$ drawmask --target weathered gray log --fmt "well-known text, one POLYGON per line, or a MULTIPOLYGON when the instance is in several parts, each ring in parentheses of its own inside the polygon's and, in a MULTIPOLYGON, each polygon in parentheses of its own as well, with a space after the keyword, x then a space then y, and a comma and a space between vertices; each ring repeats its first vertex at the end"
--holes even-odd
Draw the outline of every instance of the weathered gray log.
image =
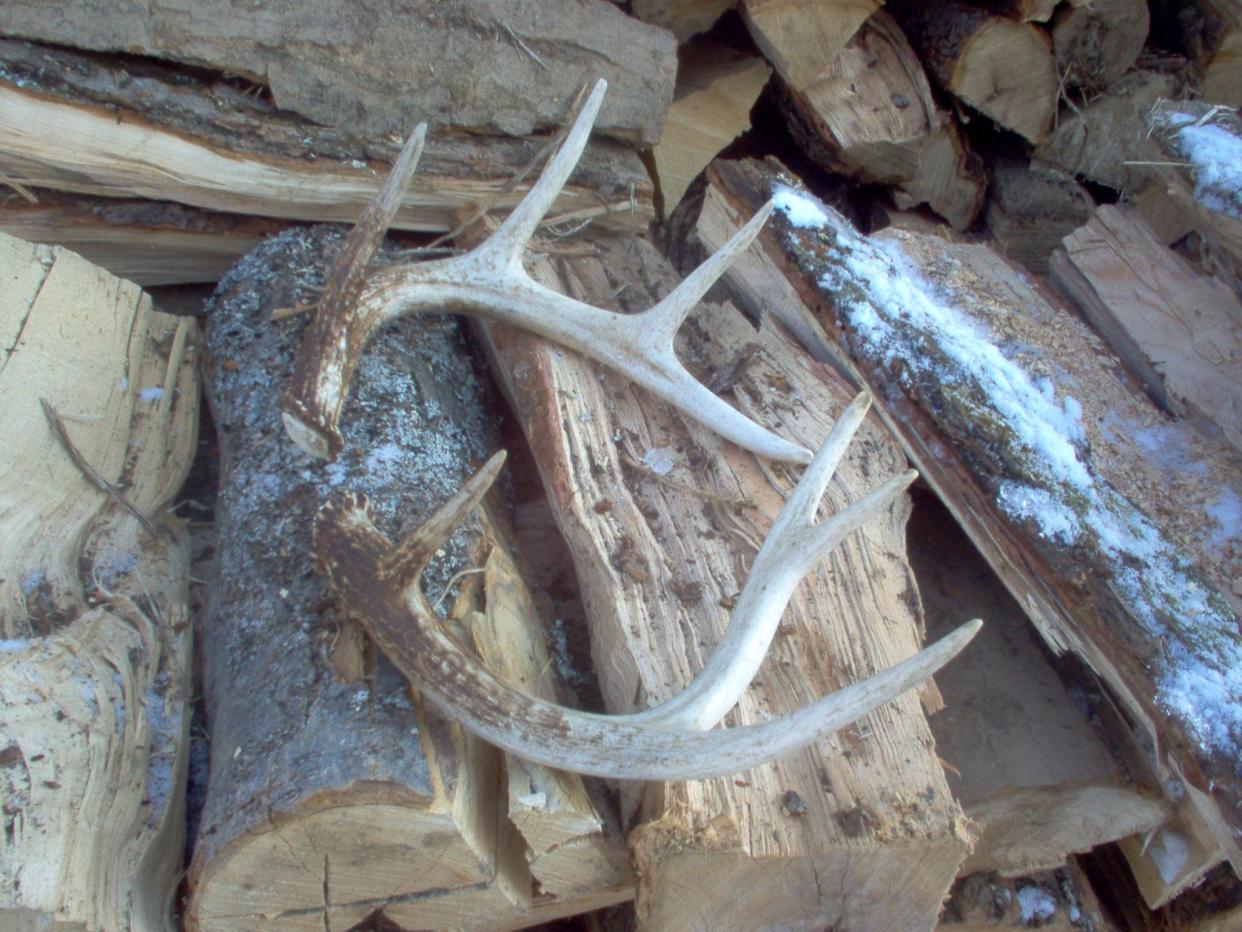
MULTIPOLYGON (((334 609, 309 554, 311 517, 335 488, 365 492, 391 529, 409 528, 455 491, 474 463, 496 448, 494 417, 455 324, 443 318, 403 319, 376 336, 359 366, 340 455, 333 464, 307 458, 286 438, 276 403, 288 377, 304 318, 269 321, 272 310, 311 298, 341 237, 333 228, 289 230, 253 250, 223 279, 209 308, 205 383, 220 438, 222 470, 217 508, 217 576, 203 633, 204 687, 212 741, 211 777, 190 877, 192 893, 187 920, 191 928, 342 928, 379 909, 398 924, 419 927, 511 926, 530 921, 533 885, 521 838, 507 821, 502 755, 412 701, 403 680, 382 660, 367 674, 372 656, 356 628, 334 609)), ((478 523, 457 534, 432 565, 428 589, 434 598, 456 571, 480 556, 478 523)), ((554 897, 541 916, 566 905, 554 897)))
POLYGON ((485 133, 519 136, 558 125, 564 105, 583 85, 605 77, 613 88, 596 128, 606 134, 649 145, 658 140, 664 112, 672 96, 676 68, 675 41, 665 30, 642 23, 602 0, 517 0, 499 7, 487 0, 409 0, 400 4, 367 0, 344 7, 326 1, 258 6, 223 0, 128 0, 121 4, 83 0, 60 3, 54 17, 40 0, 14 0, 0 7, 0 33, 98 51, 136 53, 249 77, 268 85, 278 106, 326 126, 346 127, 375 136, 406 132, 414 120, 426 120, 432 130, 450 125, 485 133))

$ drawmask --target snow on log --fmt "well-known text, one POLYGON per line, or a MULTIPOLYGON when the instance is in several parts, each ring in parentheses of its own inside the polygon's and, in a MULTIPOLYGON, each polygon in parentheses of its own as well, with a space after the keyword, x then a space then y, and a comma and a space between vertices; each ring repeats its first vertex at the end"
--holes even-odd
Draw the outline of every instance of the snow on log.
POLYGON ((801 191, 776 163, 722 163, 711 170, 744 212, 775 194, 781 217, 765 237, 766 247, 815 311, 831 339, 842 348, 838 361, 863 377, 914 461, 1055 650, 1074 650, 1110 685, 1145 743, 1166 792, 1191 799, 1236 867, 1242 866, 1242 814, 1242 638, 1238 630, 1242 554, 1236 546, 1242 520, 1242 458, 1229 445, 1205 438, 1188 423, 1168 421, 1078 316, 988 248, 895 231, 860 237, 841 216, 801 191))

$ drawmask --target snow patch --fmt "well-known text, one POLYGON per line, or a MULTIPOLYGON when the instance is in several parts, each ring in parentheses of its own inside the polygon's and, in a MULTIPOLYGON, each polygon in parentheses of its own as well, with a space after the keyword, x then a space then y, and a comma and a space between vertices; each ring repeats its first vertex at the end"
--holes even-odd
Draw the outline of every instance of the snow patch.
POLYGON ((1179 129, 1176 134, 1179 148, 1193 165, 1196 183, 1195 198, 1210 209, 1242 219, 1242 212, 1239 208, 1239 196, 1242 192, 1242 140, 1222 126, 1205 123, 1201 125, 1192 124, 1179 129))
POLYGON ((1054 897, 1041 887, 1033 885, 1020 888, 1017 894, 1017 899, 1022 921, 1026 925, 1032 925, 1038 922, 1044 922, 1054 917, 1057 909, 1057 901, 1054 897))
POLYGON ((141 389, 138 393, 138 398, 140 401, 150 403, 159 401, 163 399, 165 392, 163 388, 158 386, 149 386, 141 389))
POLYGON ((675 451, 669 447, 656 447, 647 451, 642 457, 642 462, 654 473, 659 476, 667 476, 675 466, 675 451))

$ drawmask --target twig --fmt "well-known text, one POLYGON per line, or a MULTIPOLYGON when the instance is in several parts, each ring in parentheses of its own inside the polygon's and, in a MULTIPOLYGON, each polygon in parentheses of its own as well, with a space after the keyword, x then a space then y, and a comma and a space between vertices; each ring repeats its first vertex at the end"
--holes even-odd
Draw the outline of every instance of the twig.
POLYGON ((459 571, 452 576, 446 583, 441 593, 431 607, 433 611, 438 610, 440 606, 446 598, 453 587, 462 579, 471 575, 476 575, 485 572, 486 567, 474 567, 459 571))
POLYGON ((501 21, 500 24, 519 47, 525 52, 541 67, 546 69, 547 65, 521 38, 507 23, 501 21))
POLYGON ((6 175, 0 173, 0 184, 4 185, 12 189, 25 200, 32 204, 36 205, 40 203, 37 197, 30 190, 20 183, 10 178, 6 175))
POLYGON ((735 499, 661 475, 638 460, 634 456, 627 448, 622 447, 620 453, 625 464, 651 479, 695 496, 726 506, 731 509, 739 510, 756 507, 754 502, 748 498, 735 499))
POLYGON ((148 516, 127 500, 117 488, 106 480, 92 467, 70 439, 61 417, 47 399, 41 397, 40 402, 49 424, 71 461, 76 465, 88 482, 127 511, 139 521, 141 525, 153 535, 160 536, 160 531, 148 516))

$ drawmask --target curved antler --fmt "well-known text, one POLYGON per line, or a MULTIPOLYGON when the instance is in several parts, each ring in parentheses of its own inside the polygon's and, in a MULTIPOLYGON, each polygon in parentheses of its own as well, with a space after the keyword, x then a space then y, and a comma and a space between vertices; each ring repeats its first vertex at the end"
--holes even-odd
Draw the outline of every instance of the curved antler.
POLYGON ((491 238, 469 253, 452 258, 393 267, 369 275, 366 269, 418 158, 406 159, 409 142, 377 197, 388 205, 386 210, 369 209, 351 234, 344 251, 353 258, 347 268, 332 267, 342 284, 328 289, 304 335, 292 379, 281 403, 283 419, 291 439, 311 455, 333 457, 342 445, 337 425, 353 371, 372 332, 386 321, 405 314, 448 310, 505 323, 540 334, 607 365, 740 446, 773 459, 807 463, 811 452, 774 434, 747 418, 696 380, 676 358, 672 342, 681 323, 738 254, 748 248, 772 209, 768 203, 734 237, 652 308, 640 314, 622 314, 600 309, 558 293, 532 281, 521 265, 524 247, 571 173, 586 144, 607 86, 603 79, 596 84, 562 145, 527 195, 491 238))
POLYGON ((322 567, 341 600, 360 619, 378 645, 417 689, 448 715, 487 740, 519 756, 562 769, 621 779, 698 779, 748 769, 808 745, 892 699, 933 674, 968 643, 982 623, 974 620, 904 662, 789 714, 758 725, 706 731, 737 700, 761 660, 784 605, 801 575, 842 537, 901 490, 893 480, 823 526, 808 523, 833 470, 867 406, 860 397, 834 431, 781 514, 762 552, 771 580, 753 571, 748 586, 758 587, 751 599, 760 620, 745 612, 735 635, 733 624, 704 672, 709 680, 724 670, 725 690, 709 681, 689 697, 634 716, 609 716, 586 713, 534 698, 500 681, 438 624, 420 589, 420 577, 429 557, 484 495, 503 465, 504 452, 498 453, 420 528, 395 547, 373 524, 365 497, 347 492, 323 506, 315 522, 314 547, 322 567))

